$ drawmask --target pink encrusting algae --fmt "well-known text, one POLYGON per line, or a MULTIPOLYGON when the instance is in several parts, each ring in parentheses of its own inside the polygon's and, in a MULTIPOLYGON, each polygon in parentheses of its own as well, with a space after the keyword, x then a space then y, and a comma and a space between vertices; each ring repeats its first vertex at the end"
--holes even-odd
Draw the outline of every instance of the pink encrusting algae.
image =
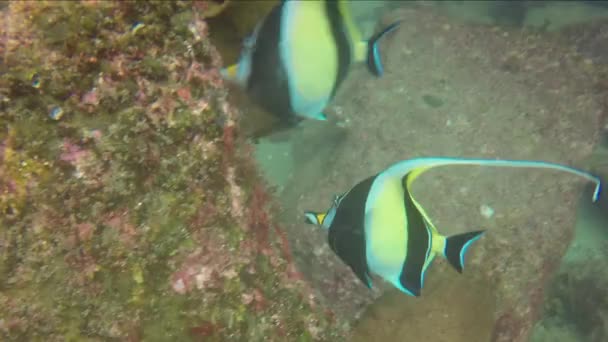
POLYGON ((9 67, 0 74, 0 127, 7 127, 0 132, 0 208, 4 214, 0 222, 0 339, 64 341, 73 339, 168 340, 255 340, 263 336, 276 340, 299 338, 337 339, 340 333, 322 308, 312 306, 303 280, 292 276, 296 274, 286 239, 274 222, 271 197, 237 128, 239 111, 227 102, 225 87, 218 71, 223 60, 209 40, 208 11, 218 9, 200 2, 119 2, 91 1, 75 2, 9 2, 1 18, 3 64, 9 67), (49 115, 49 108, 59 108, 49 115))

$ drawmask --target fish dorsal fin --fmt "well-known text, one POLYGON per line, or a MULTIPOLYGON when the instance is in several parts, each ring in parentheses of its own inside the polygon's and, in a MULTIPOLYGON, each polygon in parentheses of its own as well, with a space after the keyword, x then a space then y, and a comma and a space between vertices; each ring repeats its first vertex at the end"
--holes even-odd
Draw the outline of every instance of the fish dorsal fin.
POLYGON ((437 229, 432 222, 429 215, 426 212, 422 206, 415 198, 411 190, 411 186, 415 179, 423 173, 432 167, 420 167, 410 172, 402 179, 405 192, 407 196, 409 196, 414 205, 418 211, 424 219, 427 226, 432 232, 437 233, 437 229))
POLYGON ((437 229, 432 222, 429 215, 427 213, 422 206, 414 197, 410 190, 405 183, 404 181, 404 188, 406 192, 406 196, 409 196, 416 209, 420 214, 423 218, 427 227, 433 232, 438 232, 437 229))
POLYGON ((595 183, 595 188, 592 197, 592 201, 596 202, 599 198, 602 188, 601 180, 597 177, 587 172, 578 169, 563 165, 554 163, 539 161, 517 160, 481 159, 461 158, 431 157, 427 158, 421 158, 411 159, 399 162, 389 167, 384 173, 388 177, 404 177, 408 175, 405 186, 409 189, 415 180, 423 173, 430 169, 438 166, 459 165, 485 166, 492 167, 530 168, 543 169, 551 169, 570 173, 586 179, 595 183))
MULTIPOLYGON (((559 164, 538 161, 516 160, 479 159, 463 158, 428 157, 426 158, 415 158, 401 161, 392 165, 378 175, 377 183, 382 184, 386 179, 395 178, 401 179, 404 184, 405 189, 409 193, 413 203, 417 209, 426 221, 431 229, 437 231, 430 218, 420 203, 416 201, 411 192, 411 187, 415 180, 422 174, 432 168, 440 166, 457 165, 489 166, 498 167, 529 168, 537 168, 552 169, 570 173, 582 177, 595 183, 595 187, 592 197, 593 202, 598 201, 602 189, 602 185, 599 178, 587 172, 559 164)), ((373 187, 370 193, 371 198, 377 197, 378 187, 373 187)))

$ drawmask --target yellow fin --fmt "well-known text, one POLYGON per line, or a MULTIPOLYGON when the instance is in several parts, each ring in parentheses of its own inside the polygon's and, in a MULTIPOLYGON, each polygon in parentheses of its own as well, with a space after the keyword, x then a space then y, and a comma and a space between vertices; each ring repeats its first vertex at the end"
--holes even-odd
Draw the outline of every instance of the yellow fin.
POLYGON ((339 0, 338 4, 340 13, 342 17, 346 30, 348 36, 353 50, 351 52, 354 60, 358 62, 364 62, 367 58, 368 43, 365 41, 363 41, 361 34, 357 26, 352 17, 348 2, 347 0, 339 0))
POLYGON ((411 186, 415 179, 423 173, 434 166, 428 166, 426 167, 419 167, 409 172, 408 176, 406 177, 405 186, 405 190, 411 199, 413 203, 426 222, 433 236, 434 237, 439 234, 437 229, 431 221, 429 216, 423 208, 419 203, 414 197, 411 191, 411 186))
POLYGON ((229 66, 226 68, 222 69, 221 73, 223 77, 227 79, 232 80, 236 79, 237 72, 238 68, 238 64, 234 64, 230 66, 229 66))
POLYGON ((364 62, 367 60, 368 50, 368 43, 363 41, 359 41, 354 43, 354 46, 353 57, 356 62, 364 62))
POLYGON ((325 213, 318 213, 310 211, 306 211, 308 212, 305 212, 305 218, 306 218, 305 222, 311 224, 321 226, 323 225, 323 222, 327 214, 325 213))
POLYGON ((326 214, 324 213, 318 213, 316 216, 318 222, 322 225, 324 220, 326 216, 326 214))
POLYGON ((433 167, 434 166, 426 166, 428 167, 421 166, 423 167, 418 167, 408 173, 406 185, 408 192, 410 191, 410 188, 414 180, 424 172, 433 167))

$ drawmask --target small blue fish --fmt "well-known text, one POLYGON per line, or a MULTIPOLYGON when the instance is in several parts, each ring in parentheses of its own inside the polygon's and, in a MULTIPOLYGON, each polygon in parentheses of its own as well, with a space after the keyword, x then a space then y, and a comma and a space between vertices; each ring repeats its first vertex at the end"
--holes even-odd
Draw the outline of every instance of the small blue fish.
POLYGON ((381 63, 378 42, 381 38, 398 27, 399 21, 387 26, 368 41, 363 40, 351 14, 346 0, 301 1, 293 0, 286 0, 279 3, 245 40, 238 63, 222 70, 223 76, 245 88, 249 96, 262 107, 288 124, 295 124, 303 119, 326 120, 326 115, 322 112, 330 102, 349 71, 351 65, 357 62, 366 62, 370 71, 377 76, 383 75, 384 71, 381 63))
POLYGON ((52 108, 49 114, 49 117, 53 120, 57 121, 61 119, 62 118, 64 114, 64 110, 60 107, 58 106, 56 106, 52 108))
POLYGON ((33 88, 39 89, 41 86, 41 81, 40 77, 38 73, 34 73, 31 78, 31 84, 33 88))
POLYGON ((135 22, 131 27, 131 32, 132 34, 136 34, 137 32, 138 31, 144 27, 146 25, 140 22, 135 22))
POLYGON ((484 166, 553 169, 571 173, 587 179, 595 183, 592 198, 593 203, 599 200, 601 189, 601 183, 599 178, 586 172, 558 164, 536 161, 473 159, 431 157, 412 159, 398 162, 385 170, 362 181, 345 193, 335 198, 330 208, 324 213, 310 211, 305 212, 306 222, 328 229, 328 241, 331 248, 351 269, 369 289, 372 285, 371 273, 376 274, 406 294, 419 297, 424 284, 425 273, 436 255, 442 255, 459 272, 463 271, 465 254, 472 243, 482 236, 483 231, 474 231, 447 237, 440 234, 421 205, 417 202, 411 193, 411 185, 418 176, 434 167, 450 165, 473 165, 484 166))

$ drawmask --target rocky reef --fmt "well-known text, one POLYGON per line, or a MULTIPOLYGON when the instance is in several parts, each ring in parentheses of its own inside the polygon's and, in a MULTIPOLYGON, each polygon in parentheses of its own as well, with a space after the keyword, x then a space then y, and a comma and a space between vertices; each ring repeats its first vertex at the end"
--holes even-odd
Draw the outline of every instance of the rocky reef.
POLYGON ((336 340, 338 332, 330 313, 318 305, 292 264, 290 250, 283 230, 273 222, 273 202, 251 159, 250 147, 241 137, 236 124, 238 111, 226 101, 226 90, 218 72, 222 59, 210 40, 207 18, 221 12, 223 4, 213 1, 163 1, 113 2, 85 1, 12 1, 1 11, 0 61, 0 339, 4 341, 147 340, 336 340))
POLYGON ((600 340, 606 336, 606 302, 598 302, 597 311, 573 288, 582 286, 602 297, 606 279, 594 276, 603 263, 559 265, 573 236, 574 216, 581 183, 569 175, 482 169, 444 169, 422 177, 413 190, 442 233, 451 234, 476 229, 489 230, 469 252, 464 275, 459 275, 440 259, 432 266, 421 298, 406 297, 377 281, 374 291, 364 288, 327 245, 325 232, 301 224, 302 210, 322 210, 334 195, 397 160, 424 155, 540 159, 583 167, 608 116, 605 52, 597 37, 605 35, 605 25, 579 26, 569 36, 511 28, 468 25, 438 14, 429 5, 413 6, 391 13, 408 23, 380 44, 387 74, 375 80, 362 70, 354 70, 329 110, 330 123, 314 123, 290 134, 296 171, 277 201, 258 171, 240 124, 243 114, 255 109, 233 106, 217 68, 236 59, 238 41, 274 2, 180 1, 14 1, 0 9, 0 341, 143 341, 190 340, 219 341, 366 340, 407 335, 440 341, 526 341, 544 306, 546 313, 564 320, 567 312, 586 312, 579 326, 582 335, 600 340), (557 273, 546 297, 546 284, 557 273))

